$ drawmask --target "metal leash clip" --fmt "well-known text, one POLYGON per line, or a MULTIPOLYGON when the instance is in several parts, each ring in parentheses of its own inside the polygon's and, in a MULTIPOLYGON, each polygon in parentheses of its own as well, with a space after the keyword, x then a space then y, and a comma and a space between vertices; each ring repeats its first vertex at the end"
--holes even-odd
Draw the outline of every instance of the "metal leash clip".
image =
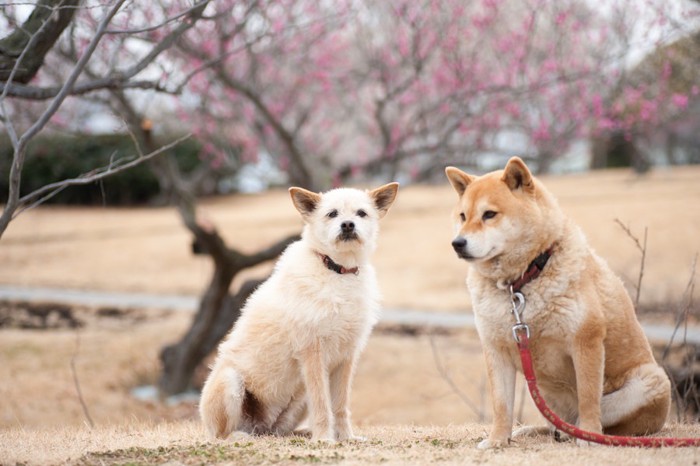
POLYGON ((520 292, 514 292, 512 286, 510 288, 510 296, 512 307, 511 311, 514 316, 516 323, 512 328, 513 336, 516 342, 520 342, 519 332, 524 330, 527 337, 529 340, 530 334, 529 326, 521 320, 521 315, 525 308, 525 304, 526 304, 524 295, 520 292))

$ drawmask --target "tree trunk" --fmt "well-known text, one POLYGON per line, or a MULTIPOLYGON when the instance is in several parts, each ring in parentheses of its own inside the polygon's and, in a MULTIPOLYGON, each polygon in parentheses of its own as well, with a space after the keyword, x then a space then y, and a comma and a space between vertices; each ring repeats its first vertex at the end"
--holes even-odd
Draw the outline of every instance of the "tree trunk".
MULTIPOLYGON (((190 327, 178 342, 166 346, 161 350, 160 359, 163 367, 159 383, 160 395, 167 396, 183 392, 191 387, 192 377, 196 369, 226 335, 236 321, 247 298, 263 280, 246 281, 234 295, 229 294, 230 287, 237 274, 246 269, 274 259, 281 254, 288 245, 300 238, 298 234, 283 239, 268 248, 253 254, 244 254, 228 246, 213 226, 197 221, 195 196, 189 189, 175 161, 170 160, 159 165, 160 176, 168 178, 172 197, 176 200, 182 221, 194 236, 193 249, 196 254, 207 254, 215 264, 212 278, 200 301, 199 308, 193 319, 190 327)), ((151 124, 136 113, 122 94, 116 94, 128 118, 129 125, 145 151, 151 151, 156 145, 153 139, 151 124)))
POLYGON ((199 365, 227 334, 239 316, 242 308, 248 297, 263 280, 251 280, 244 283, 235 295, 229 295, 230 285, 237 274, 245 269, 275 258, 292 242, 300 238, 297 234, 284 239, 267 249, 251 255, 245 255, 227 247, 225 243, 215 229, 207 229, 196 222, 193 205, 182 203, 181 212, 185 223, 195 236, 195 252, 209 255, 214 263, 214 271, 211 281, 200 302, 199 308, 189 329, 179 342, 164 347, 160 354, 163 370, 159 383, 159 391, 166 396, 180 393, 191 387, 192 376, 199 365))

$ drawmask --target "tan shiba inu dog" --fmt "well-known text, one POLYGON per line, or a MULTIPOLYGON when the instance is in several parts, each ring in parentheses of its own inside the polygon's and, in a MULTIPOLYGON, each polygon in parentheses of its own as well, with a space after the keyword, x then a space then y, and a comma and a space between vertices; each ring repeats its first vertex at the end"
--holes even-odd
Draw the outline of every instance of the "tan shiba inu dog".
MULTIPOLYGON (((503 169, 477 178, 452 167, 446 169, 446 176, 460 197, 454 212, 456 236, 452 244, 458 256, 470 264, 467 280, 487 368, 493 412, 493 424, 489 438, 479 443, 480 448, 499 447, 508 444, 512 432, 515 374, 522 369, 517 347, 511 332, 513 324, 511 286, 521 288, 526 304, 521 316, 531 330, 530 344, 538 384, 547 403, 564 420, 592 432, 622 435, 642 435, 659 431, 666 420, 670 405, 670 383, 663 369, 656 364, 648 342, 636 317, 633 305, 621 282, 602 259, 590 249, 582 232, 563 214, 554 198, 530 172, 522 160, 514 156, 503 169)), ((514 436, 546 431, 541 428, 523 427, 514 436)))
POLYGON ((391 183, 371 191, 343 188, 319 194, 299 188, 289 189, 293 203, 305 222, 301 240, 289 246, 278 261, 272 275, 249 299, 233 329, 219 347, 217 357, 202 392, 200 414, 208 432, 213 436, 225 438, 234 430, 248 433, 285 435, 291 433, 306 416, 308 410, 312 439, 329 442, 354 439, 348 406, 354 369, 359 356, 378 317, 379 293, 374 270, 368 259, 375 247, 379 221, 395 200, 399 184, 391 183))

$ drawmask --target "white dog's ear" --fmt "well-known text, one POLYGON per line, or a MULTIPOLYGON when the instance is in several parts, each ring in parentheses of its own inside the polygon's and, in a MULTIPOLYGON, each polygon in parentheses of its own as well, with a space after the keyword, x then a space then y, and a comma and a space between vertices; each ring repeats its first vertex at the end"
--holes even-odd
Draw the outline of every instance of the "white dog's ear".
POLYGON ((445 173, 449 181, 453 187, 460 197, 464 194, 469 184, 476 178, 455 167, 449 166, 445 168, 445 173))
POLYGON ((393 182, 375 189, 369 192, 370 197, 372 198, 379 213, 379 217, 382 218, 386 213, 395 200, 399 187, 399 183, 393 182))
POLYGON ((316 208, 322 196, 318 194, 299 187, 291 187, 289 190, 295 208, 305 217, 311 214, 316 208))
POLYGON ((532 175, 525 163, 518 157, 512 157, 508 162, 503 172, 502 180, 512 191, 521 188, 525 191, 531 191, 534 187, 532 175))

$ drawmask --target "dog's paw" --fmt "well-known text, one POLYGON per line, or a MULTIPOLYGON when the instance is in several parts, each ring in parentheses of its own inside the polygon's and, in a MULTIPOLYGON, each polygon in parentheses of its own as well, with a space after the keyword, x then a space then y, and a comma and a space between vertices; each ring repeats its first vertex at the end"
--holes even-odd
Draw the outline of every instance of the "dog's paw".
POLYGON ((358 442, 367 442, 368 440, 366 437, 354 435, 353 435, 343 438, 339 438, 339 441, 358 442))
POLYGON ((545 426, 522 426, 514 431, 511 438, 513 439, 525 437, 532 437, 540 435, 547 435, 552 432, 550 428, 545 426))
POLYGON ((252 434, 244 431, 235 431, 229 436, 228 440, 230 441, 237 442, 246 442, 251 440, 253 436, 252 434))
POLYGON ((299 429, 295 429, 292 433, 292 435, 299 437, 311 438, 312 437, 312 433, 310 429, 306 428, 303 428, 299 429))
POLYGON ((577 446, 582 447, 592 447, 601 446, 601 444, 594 442, 581 439, 576 439, 577 446))
POLYGON ((508 446, 510 439, 505 438, 507 439, 499 440, 485 439, 480 442, 477 446, 477 448, 483 450, 501 448, 508 446))
POLYGON ((311 437, 311 441, 326 444, 331 445, 336 443, 336 438, 333 431, 325 431, 320 433, 314 433, 311 437))

